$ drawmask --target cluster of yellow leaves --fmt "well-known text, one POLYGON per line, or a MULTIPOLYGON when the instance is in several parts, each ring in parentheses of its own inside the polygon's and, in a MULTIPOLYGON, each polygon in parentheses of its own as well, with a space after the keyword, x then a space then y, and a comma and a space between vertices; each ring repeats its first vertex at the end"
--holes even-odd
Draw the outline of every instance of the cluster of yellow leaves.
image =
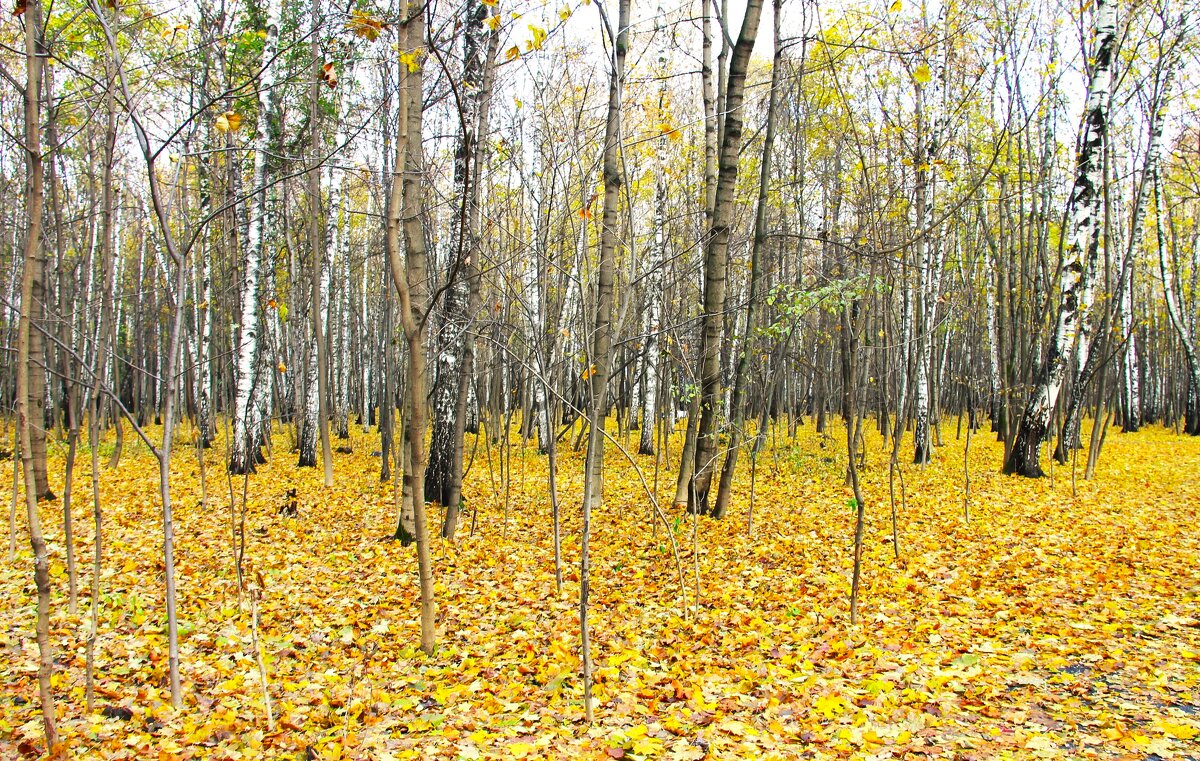
POLYGON ((420 62, 422 54, 421 51, 405 51, 399 55, 400 62, 404 64, 410 72, 416 72, 420 67, 420 62))
MULTIPOLYGON (((530 36, 525 42, 525 52, 527 53, 543 49, 548 36, 546 28, 533 24, 529 24, 527 30, 530 36)), ((505 51, 505 59, 511 61, 520 57, 522 52, 519 46, 514 44, 505 51)), ((558 14, 563 21, 570 17, 571 13, 570 9, 564 6, 558 14)), ((488 23, 493 30, 498 29, 500 22, 497 16, 491 16, 488 23)))
POLYGON ((214 129, 222 133, 238 131, 242 124, 242 119, 241 115, 232 110, 228 110, 217 116, 214 122, 214 129))
POLYGON ((356 36, 372 41, 376 40, 387 25, 379 18, 360 10, 353 10, 347 23, 347 29, 356 36))
MULTIPOLYGON (((606 457, 605 504, 593 513, 592 623, 597 723, 583 725, 577 644, 579 511, 563 507, 564 590, 555 592, 545 460, 512 435, 509 489, 501 486, 483 438, 465 485, 471 509, 457 544, 434 543, 440 646, 431 658, 418 651, 413 550, 382 540, 395 527, 391 486, 377 483, 376 435, 354 431, 353 453, 335 457, 335 489, 322 490, 319 470, 296 471, 285 432, 274 437, 274 458, 249 480, 245 572, 262 590, 260 633, 275 711, 275 728, 266 726, 247 601, 237 595, 227 491, 217 490, 220 446, 206 454, 210 494, 201 505, 198 462, 184 447, 176 450, 174 483, 184 711, 171 711, 166 691, 157 489, 153 459, 128 444, 119 468, 101 473, 107 532, 97 666, 99 714, 82 710, 86 591, 76 616, 67 615, 59 505, 44 506, 54 589, 53 632, 65 743, 77 755, 109 759, 700 758, 1194 758, 1200 751, 1200 642, 1196 586, 1200 539, 1194 527, 1200 442, 1155 430, 1109 438, 1097 479, 1071 488, 1069 472, 1034 482, 996 475, 1001 447, 982 434, 972 442, 972 523, 961 520, 962 442, 950 427, 932 465, 906 472, 907 503, 899 508, 902 559, 893 560, 887 494, 887 448, 873 436, 863 476, 868 502, 861 623, 850 627, 847 614, 853 511, 846 509, 845 462, 835 443, 802 426, 794 442, 782 428, 758 459, 753 536, 747 536, 748 472, 739 473, 734 508, 723 523, 700 521, 693 556, 690 519, 681 513, 656 526, 634 470, 618 456, 606 457), (290 486, 300 495, 297 519, 276 514, 290 486), (687 570, 682 606, 672 536, 687 570)), ((0 569, 0 756, 17 758, 40 741, 29 554, 0 569)), ((581 489, 581 455, 562 446, 559 503, 573 505, 581 489)), ((91 552, 86 498, 73 508, 81 568, 91 552)), ((61 488, 63 444, 51 443, 55 489, 61 488)), ((88 483, 86 454, 75 483, 88 483)), ((639 457, 641 468, 652 475, 654 458, 639 457)), ((666 459, 679 456, 678 432, 666 459)))
POLYGON ((658 125, 659 134, 665 136, 674 141, 679 141, 682 137, 682 133, 679 129, 669 122, 663 122, 658 125))

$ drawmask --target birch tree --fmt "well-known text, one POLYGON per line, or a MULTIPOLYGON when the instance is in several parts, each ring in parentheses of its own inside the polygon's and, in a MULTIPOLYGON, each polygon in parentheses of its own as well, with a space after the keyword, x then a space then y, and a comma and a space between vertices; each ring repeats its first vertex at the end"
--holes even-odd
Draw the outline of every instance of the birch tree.
POLYGON ((267 217, 266 190, 271 133, 270 124, 277 102, 276 81, 282 0, 267 0, 265 20, 265 35, 257 86, 259 110, 253 146, 252 190, 247 200, 248 227, 244 277, 240 287, 240 314, 238 326, 236 385, 228 466, 231 474, 254 473, 259 455, 254 392, 259 378, 260 342, 259 287, 263 263, 267 217))
POLYGON ((479 175, 482 141, 486 140, 490 72, 495 52, 485 31, 490 7, 481 0, 468 0, 463 31, 463 68, 460 82, 454 87, 459 123, 459 138, 454 157, 449 248, 451 263, 437 343, 436 370, 433 387, 433 420, 429 467, 426 473, 426 494, 446 510, 441 534, 448 539, 455 535, 462 496, 463 447, 468 393, 472 377, 474 333, 472 327, 478 300, 479 175))
MULTIPOLYGON (((1188 14, 1180 13, 1174 26, 1179 32, 1170 43, 1163 56, 1162 75, 1154 98, 1151 102, 1150 140, 1146 161, 1146 169, 1153 196, 1155 212, 1155 241, 1165 303, 1169 321, 1182 347, 1186 363, 1189 387, 1189 413, 1195 415, 1193 396, 1200 392, 1200 353, 1192 325, 1185 317, 1183 291, 1176 273, 1177 263, 1172 255, 1165 231, 1166 197, 1161 175, 1161 159, 1165 118, 1188 29, 1188 14)), ((1190 419, 1188 427, 1191 434, 1200 435, 1200 425, 1190 419)))
POLYGON ((1067 237, 1054 333, 1036 374, 1032 391, 1021 418, 1004 469, 1005 473, 1033 477, 1043 476, 1039 454, 1049 428, 1052 411, 1059 398, 1071 353, 1079 333, 1081 321, 1093 306, 1088 299, 1093 294, 1100 249, 1103 145, 1106 138, 1117 20, 1115 3, 1110 0, 1098 0, 1094 9, 1094 39, 1082 134, 1079 141, 1073 184, 1068 200, 1067 237))

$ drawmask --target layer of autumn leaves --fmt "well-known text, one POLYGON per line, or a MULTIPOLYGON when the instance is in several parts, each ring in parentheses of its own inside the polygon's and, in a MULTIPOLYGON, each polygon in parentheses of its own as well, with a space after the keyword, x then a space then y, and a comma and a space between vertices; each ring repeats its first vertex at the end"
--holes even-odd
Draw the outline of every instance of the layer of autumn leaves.
MULTIPOLYGON (((653 526, 651 506, 631 465, 615 453, 606 458, 606 504, 594 514, 592 620, 597 670, 597 723, 583 725, 577 651, 579 454, 563 453, 559 481, 563 507, 565 579, 561 594, 555 588, 545 459, 519 441, 474 443, 466 492, 471 504, 458 542, 435 545, 440 647, 432 658, 419 653, 414 552, 388 540, 395 517, 392 486, 379 484, 376 435, 355 431, 352 452, 335 457, 336 488, 325 491, 318 472, 294 469, 286 433, 275 438, 276 457, 249 480, 244 572, 262 580, 261 633, 276 721, 268 729, 252 642, 250 604, 235 582, 230 503, 240 501, 242 481, 225 479, 216 449, 208 453, 208 503, 201 505, 196 454, 184 447, 176 453, 177 551, 185 709, 172 712, 167 693, 156 475, 148 455, 127 450, 117 470, 102 473, 106 548, 97 665, 100 712, 83 714, 86 569, 78 615, 68 615, 58 502, 43 508, 53 554, 55 679, 63 735, 72 757, 106 759, 699 758, 1197 758, 1200 754, 1199 533, 1200 441, 1157 429, 1110 437, 1094 481, 1059 467, 1051 479, 1036 481, 998 476, 999 446, 982 431, 971 442, 971 523, 963 519, 963 442, 950 426, 931 466, 903 469, 906 503, 898 507, 900 560, 893 559, 885 448, 869 438, 863 487, 869 501, 860 624, 848 622, 853 510, 848 505, 842 431, 821 438, 805 425, 794 440, 777 430, 757 464, 753 534, 747 534, 749 468, 744 467, 733 511, 722 523, 675 514, 653 526), (299 517, 278 517, 288 487, 299 491, 299 517), (668 532, 678 547, 684 578, 683 591, 668 532), (499 466, 504 452, 510 478, 506 487, 499 466)), ((31 560, 23 536, 17 559, 0 564, 0 758, 40 754, 31 560)), ((80 568, 90 564, 90 505, 80 496, 75 516, 80 568)), ((55 443, 52 467, 60 492, 63 446, 55 443)), ((647 482, 655 482, 654 458, 639 457, 647 482)), ((86 456, 75 483, 87 483, 86 456)))

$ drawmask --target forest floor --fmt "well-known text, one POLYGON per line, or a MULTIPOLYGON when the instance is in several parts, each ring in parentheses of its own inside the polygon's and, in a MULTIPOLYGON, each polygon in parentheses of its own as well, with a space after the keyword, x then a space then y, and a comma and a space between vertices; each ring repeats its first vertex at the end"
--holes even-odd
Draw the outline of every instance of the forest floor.
MULTIPOLYGON (((824 439, 805 424, 792 441, 780 430, 758 461, 752 533, 748 531, 749 461, 743 457, 733 507, 725 521, 693 520, 667 507, 669 526, 652 524, 650 503, 631 464, 611 448, 606 458, 606 503, 594 513, 591 627, 597 674, 596 722, 584 725, 577 655, 580 457, 564 444, 558 480, 562 507, 564 583, 556 592, 546 460, 512 438, 508 487, 503 486, 498 446, 477 446, 466 484, 470 506, 455 544, 434 540, 439 648, 428 658, 418 650, 415 552, 389 540, 396 516, 392 486, 378 483, 377 435, 355 432, 352 454, 335 454, 336 487, 324 490, 319 470, 296 470, 288 434, 276 435, 274 459, 249 479, 243 565, 248 579, 263 578, 260 631, 275 722, 268 729, 247 596, 237 594, 230 506, 243 481, 224 477, 218 449, 207 453, 208 502, 202 502, 194 449, 175 451, 176 549, 184 710, 172 711, 168 693, 160 518, 154 460, 129 436, 118 468, 103 471, 104 539, 96 713, 84 713, 84 659, 92 544, 88 456, 80 456, 74 514, 80 594, 77 614, 68 614, 60 502, 44 505, 43 519, 52 552, 54 680, 62 733, 71 756, 102 759, 698 758, 1088 758, 1115 759, 1200 758, 1200 441, 1155 428, 1108 438, 1095 480, 1058 467, 1052 479, 1028 480, 999 475, 1002 449, 985 430, 974 435, 970 455, 970 522, 964 520, 964 442, 949 425, 931 466, 903 466, 907 502, 898 508, 899 560, 893 555, 886 452, 878 436, 868 438, 864 478, 867 512, 859 624, 849 623, 854 509, 843 480, 846 441, 839 425, 824 439), (299 517, 278 516, 290 487, 299 490, 299 517), (684 595, 669 535, 679 547, 684 595)), ((22 531, 17 558, 0 561, 0 759, 36 758, 41 749, 31 555, 22 531)), ((52 444, 52 486, 61 494, 64 445, 52 444)), ((648 482, 654 483, 654 458, 637 457, 648 482)), ((672 492, 665 473, 659 480, 664 503, 672 492)))

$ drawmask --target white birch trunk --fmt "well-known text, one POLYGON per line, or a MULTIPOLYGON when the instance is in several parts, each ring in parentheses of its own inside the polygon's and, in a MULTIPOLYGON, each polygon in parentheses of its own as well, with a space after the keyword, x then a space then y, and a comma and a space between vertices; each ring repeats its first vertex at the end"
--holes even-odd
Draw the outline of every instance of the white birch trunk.
POLYGON ((992 285, 993 262, 990 247, 985 246, 983 252, 984 292, 989 363, 990 409, 993 427, 997 426, 1002 403, 1001 398, 1003 391, 1000 350, 998 336, 998 309, 996 289, 992 285))
MULTIPOLYGON (((1157 99, 1152 102, 1150 117, 1150 137, 1139 203, 1135 210, 1129 253, 1131 258, 1141 246, 1148 192, 1155 194, 1156 232, 1160 270, 1169 320, 1183 345, 1189 373, 1189 379, 1193 387, 1200 387, 1200 362, 1197 357, 1194 331, 1189 323, 1183 319, 1172 268, 1167 262, 1164 236, 1161 204, 1163 200, 1159 192, 1159 172, 1162 152, 1164 120, 1180 58, 1185 20, 1180 18, 1180 33, 1167 53, 1162 64, 1163 75, 1157 99)), ((1133 302, 1133 277, 1121 293, 1122 331, 1129 338, 1123 364, 1126 399, 1126 430, 1137 430, 1141 422, 1141 406, 1136 338, 1134 329, 1133 302)))
POLYGON ((1139 368, 1139 358, 1137 348, 1137 337, 1134 328, 1133 303, 1134 280, 1131 276, 1121 295, 1121 334, 1127 337, 1127 345, 1122 368, 1124 376, 1125 408, 1124 430, 1135 431, 1141 427, 1141 402, 1139 368))
POLYGON ((270 140, 270 118, 275 108, 276 55, 278 48, 281 13, 281 0, 267 0, 265 36, 262 58, 262 71, 258 80, 259 110, 253 149, 254 153, 252 192, 247 202, 249 220, 244 278, 242 282, 237 357, 237 374, 229 468, 232 473, 254 472, 256 453, 251 451, 257 442, 252 426, 257 416, 253 411, 252 397, 256 378, 256 360, 259 355, 259 337, 258 292, 264 244, 264 225, 266 210, 267 153, 270 140))
MULTIPOLYGON (((918 137, 915 165, 917 176, 916 254, 918 311, 914 389, 914 463, 928 463, 931 453, 931 419, 930 368, 937 303, 940 288, 942 259, 944 251, 940 236, 932 230, 936 197, 936 174, 933 168, 940 152, 945 127, 946 93, 944 45, 939 45, 935 54, 932 97, 926 99, 924 86, 919 80, 916 84, 917 129, 922 132, 918 137), (928 135, 924 134, 925 124, 930 124, 928 135)), ((935 31, 944 28, 946 8, 944 4, 935 31)))
POLYGON ((446 209, 451 216, 446 259, 450 281, 446 290, 438 335, 434 381, 432 430, 425 490, 426 498, 443 506, 446 510, 441 535, 451 539, 455 533, 462 496, 463 444, 467 400, 473 364, 472 289, 476 279, 479 217, 478 203, 482 174, 478 165, 483 155, 479 141, 486 133, 490 56, 495 54, 485 29, 490 7, 479 0, 468 0, 463 17, 463 66, 457 101, 458 108, 459 138, 454 157, 452 191, 446 209))
MULTIPOLYGON (((1181 291, 1175 282, 1174 267, 1168 260, 1167 245, 1164 227, 1164 209, 1165 201, 1162 189, 1160 170, 1165 116, 1178 63, 1181 44, 1177 44, 1172 49, 1164 68, 1164 75, 1156 111, 1152 115, 1152 126, 1147 163, 1154 195, 1156 216, 1156 232, 1159 266, 1169 321, 1172 325, 1184 350, 1190 382, 1189 395, 1200 391, 1200 354, 1197 350, 1194 327, 1190 319, 1184 316, 1181 291)), ((1189 399, 1188 410, 1193 408, 1193 400, 1189 399)))
POLYGON ((529 344, 534 350, 538 376, 533 383, 534 406, 539 449, 543 453, 547 453, 550 440, 553 434, 552 409, 548 393, 550 363, 546 355, 551 351, 545 344, 553 345, 553 338, 548 338, 542 307, 543 298, 539 274, 539 264, 544 254, 542 244, 542 210, 539 202, 534 223, 534 249, 526 265, 524 276, 528 304, 529 324, 529 344))
POLYGON ((197 419, 202 447, 208 447, 212 440, 214 432, 211 407, 211 372, 210 349, 212 341, 212 317, 210 304, 212 298, 211 277, 206 267, 207 249, 198 257, 197 276, 200 282, 199 301, 196 309, 197 337, 195 357, 196 367, 195 379, 196 389, 197 419))
MULTIPOLYGON (((667 135, 658 137, 656 152, 657 168, 653 222, 654 245, 650 271, 646 278, 646 312, 644 328, 645 341, 641 404, 643 415, 639 438, 639 454, 654 455, 656 451, 655 440, 658 418, 658 399, 660 348, 658 337, 661 327, 662 291, 662 269, 666 261, 666 213, 667 135)), ((666 48, 662 47, 659 56, 659 67, 666 69, 666 48)), ((660 110, 664 102, 665 83, 660 90, 660 110)))
MULTIPOLYGON (((329 192, 329 206, 326 235, 329 245, 331 267, 338 268, 340 285, 337 300, 337 323, 334 339, 336 346, 334 357, 335 364, 334 373, 335 402, 334 411, 338 437, 343 440, 349 437, 348 417, 349 407, 348 387, 350 375, 349 370, 350 333, 348 329, 350 292, 350 268, 344 239, 342 215, 343 195, 341 182, 334 178, 331 166, 326 175, 329 192)), ((346 117, 340 112, 335 144, 339 145, 345 140, 341 121, 346 117)), ((342 103, 348 102, 348 98, 339 98, 342 103)))
POLYGON ((316 340, 310 329, 306 336, 304 355, 304 394, 300 432, 298 467, 317 467, 317 446, 319 419, 318 369, 316 340))
POLYGON ((1116 8, 1113 0, 1097 0, 1095 8, 1095 61, 1088 90, 1083 131, 1079 145, 1075 177, 1069 200, 1069 210, 1060 295, 1054 332, 1046 357, 1040 368, 1004 470, 1029 477, 1041 477, 1040 451, 1049 427, 1052 411, 1058 399, 1068 367, 1068 358, 1079 335, 1081 318, 1092 308, 1084 299, 1092 293, 1100 245, 1103 168, 1103 147, 1106 136, 1116 30, 1116 8))

